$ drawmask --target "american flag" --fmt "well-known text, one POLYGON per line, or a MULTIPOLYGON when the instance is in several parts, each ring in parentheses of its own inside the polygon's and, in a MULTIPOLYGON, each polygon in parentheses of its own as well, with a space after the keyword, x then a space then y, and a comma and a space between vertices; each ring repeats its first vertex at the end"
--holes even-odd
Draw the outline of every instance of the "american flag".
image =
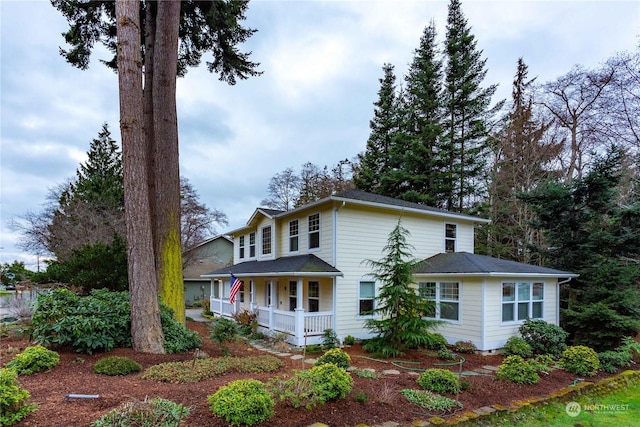
POLYGON ((242 285, 242 282, 232 274, 231 277, 231 281, 230 298, 229 300, 230 304, 234 304, 236 296, 240 289, 242 285))

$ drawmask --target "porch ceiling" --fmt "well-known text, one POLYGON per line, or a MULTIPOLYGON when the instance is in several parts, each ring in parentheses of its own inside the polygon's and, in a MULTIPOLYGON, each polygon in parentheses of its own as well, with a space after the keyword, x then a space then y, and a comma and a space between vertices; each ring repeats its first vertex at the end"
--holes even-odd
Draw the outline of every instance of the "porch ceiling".
POLYGON ((232 274, 239 277, 246 276, 261 276, 265 277, 286 276, 304 276, 327 277, 343 276, 342 272, 316 256, 311 254, 286 257, 281 257, 274 260, 264 261, 249 261, 222 268, 209 273, 204 274, 200 277, 212 278, 228 276, 232 274))

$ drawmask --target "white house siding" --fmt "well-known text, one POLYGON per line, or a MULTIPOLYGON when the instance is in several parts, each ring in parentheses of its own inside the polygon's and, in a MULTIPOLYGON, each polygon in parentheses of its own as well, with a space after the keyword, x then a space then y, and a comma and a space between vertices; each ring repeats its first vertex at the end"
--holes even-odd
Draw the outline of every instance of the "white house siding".
POLYGON ((333 254, 332 250, 333 234, 333 216, 332 209, 327 209, 326 205, 321 209, 312 209, 299 212, 295 215, 287 216, 278 220, 276 231, 278 243, 277 250, 277 257, 310 254, 314 254, 329 264, 333 264, 333 254), (320 213, 320 248, 309 250, 308 227, 308 216, 316 213, 320 213), (299 233, 298 252, 289 252, 289 222, 298 219, 299 233))
POLYGON ((419 278, 419 281, 442 282, 459 282, 460 312, 459 310, 460 322, 448 322, 434 330, 443 335, 451 345, 458 341, 472 341, 480 350, 482 343, 482 280, 475 278, 463 278, 457 279, 449 277, 433 277, 426 279, 419 278))
MULTIPOLYGON (((370 336, 369 331, 363 328, 365 318, 358 316, 358 290, 360 281, 370 279, 371 268, 363 260, 379 260, 383 255, 381 250, 387 242, 390 233, 396 225, 402 213, 395 211, 352 209, 348 203, 337 211, 336 267, 345 275, 337 278, 336 317, 336 328, 339 336, 352 335, 359 339, 370 336)), ((405 212, 402 216, 402 226, 411 232, 407 242, 415 248, 414 257, 420 260, 444 251, 444 227, 442 218, 431 219, 405 212)), ((461 244, 473 230, 471 223, 458 222, 458 239, 461 244)), ((472 246, 460 245, 459 250, 473 250, 472 246)), ((377 282, 377 292, 381 284, 377 282)))
POLYGON ((518 328, 522 325, 523 321, 510 322, 506 323, 502 323, 502 282, 540 282, 544 283, 544 291, 543 320, 551 323, 558 324, 557 309, 557 278, 537 278, 533 277, 521 278, 486 278, 485 311, 485 341, 482 349, 487 350, 497 349, 503 347, 509 337, 515 335, 519 335, 518 328))

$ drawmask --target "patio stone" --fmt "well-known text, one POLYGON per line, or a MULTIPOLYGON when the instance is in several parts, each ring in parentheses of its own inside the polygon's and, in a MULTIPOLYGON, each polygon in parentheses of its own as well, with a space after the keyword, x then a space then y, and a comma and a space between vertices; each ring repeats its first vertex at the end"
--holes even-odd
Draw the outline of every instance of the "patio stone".
POLYGON ((390 369, 388 370, 384 370, 383 369, 382 374, 387 375, 399 375, 400 373, 400 371, 394 369, 390 369))
POLYGON ((302 355, 295 355, 291 356, 291 359, 294 360, 299 360, 304 358, 304 356, 302 355))
POLYGON ((486 365, 481 368, 492 371, 496 371, 500 368, 499 367, 490 365, 486 365))

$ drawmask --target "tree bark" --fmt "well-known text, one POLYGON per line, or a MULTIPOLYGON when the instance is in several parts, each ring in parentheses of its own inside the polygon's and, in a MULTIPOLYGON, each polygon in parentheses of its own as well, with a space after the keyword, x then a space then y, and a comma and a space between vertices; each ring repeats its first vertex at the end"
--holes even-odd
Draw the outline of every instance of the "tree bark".
POLYGON ((139 3, 125 0, 116 0, 116 7, 119 93, 120 103, 120 121, 123 157, 125 213, 126 217, 129 286, 131 298, 131 322, 132 344, 135 351, 159 354, 165 352, 157 292, 157 287, 149 210, 146 149, 144 130, 142 73, 142 62, 140 50, 140 28, 139 3))
POLYGON ((184 322, 184 294, 182 270, 180 208, 180 183, 176 94, 178 37, 180 18, 180 0, 161 0, 157 4, 156 26, 153 67, 153 120, 155 181, 154 190, 155 209, 153 209, 155 225, 154 246, 156 251, 158 283, 162 301, 174 310, 174 316, 179 322, 184 322))

